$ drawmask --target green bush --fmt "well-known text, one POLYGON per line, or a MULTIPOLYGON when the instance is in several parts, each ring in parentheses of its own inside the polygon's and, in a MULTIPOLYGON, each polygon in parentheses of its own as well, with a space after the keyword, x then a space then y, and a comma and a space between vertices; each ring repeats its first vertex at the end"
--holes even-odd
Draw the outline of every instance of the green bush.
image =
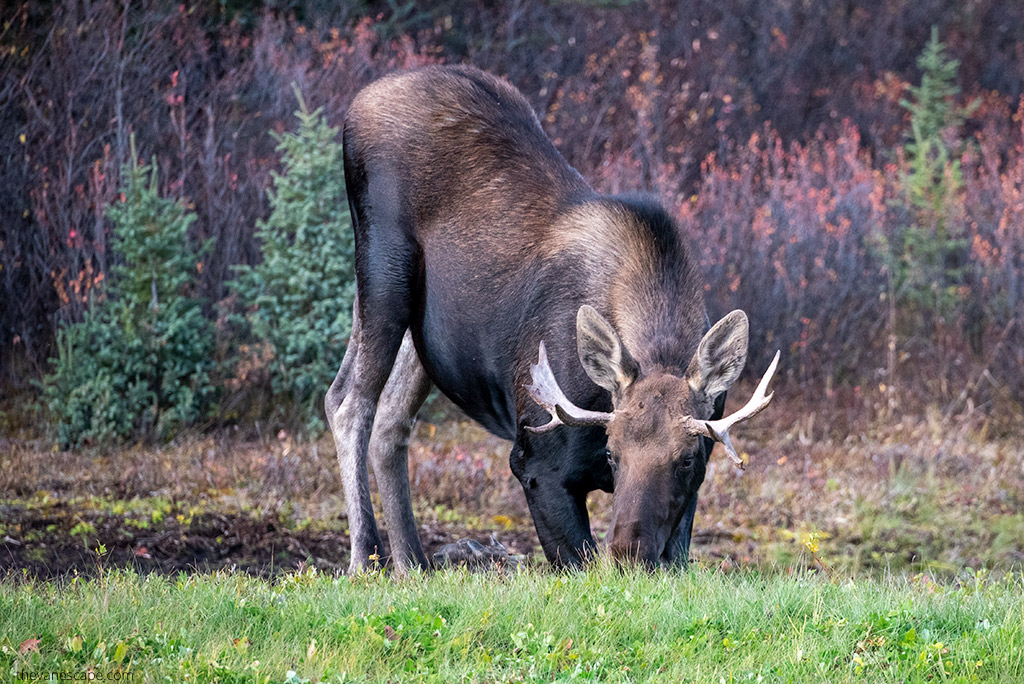
POLYGON ((275 173, 270 193, 271 215, 258 226, 264 261, 253 267, 240 267, 232 288, 245 308, 244 322, 250 336, 269 349, 270 363, 268 369, 274 405, 272 418, 308 434, 323 428, 321 400, 339 366, 351 326, 352 303, 355 290, 353 263, 353 239, 344 186, 342 147, 337 138, 337 129, 328 125, 320 109, 310 112, 299 95, 298 129, 275 137, 282 157, 283 173, 275 173))
POLYGON ((180 202, 159 196, 157 169, 133 163, 122 190, 122 201, 109 207, 107 213, 113 224, 113 247, 123 262, 114 267, 105 293, 93 300, 82 321, 62 326, 57 335, 57 357, 52 359, 53 372, 44 378, 42 399, 50 414, 56 439, 65 447, 116 441, 134 437, 169 437, 174 431, 205 417, 214 391, 210 380, 214 331, 194 293, 198 262, 210 244, 197 249, 190 244, 187 233, 194 217, 180 202))

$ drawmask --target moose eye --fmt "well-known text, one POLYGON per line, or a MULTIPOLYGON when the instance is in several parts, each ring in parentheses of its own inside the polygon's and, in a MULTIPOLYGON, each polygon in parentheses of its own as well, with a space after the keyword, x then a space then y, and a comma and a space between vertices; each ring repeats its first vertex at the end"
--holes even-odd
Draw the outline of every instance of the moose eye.
POLYGON ((613 471, 617 469, 617 462, 611 451, 608 449, 604 449, 604 455, 608 463, 613 470, 613 471))
POLYGON ((688 453, 683 456, 681 460, 677 461, 676 466, 676 472, 682 474, 680 473, 686 472, 692 469, 694 462, 694 454, 688 453))

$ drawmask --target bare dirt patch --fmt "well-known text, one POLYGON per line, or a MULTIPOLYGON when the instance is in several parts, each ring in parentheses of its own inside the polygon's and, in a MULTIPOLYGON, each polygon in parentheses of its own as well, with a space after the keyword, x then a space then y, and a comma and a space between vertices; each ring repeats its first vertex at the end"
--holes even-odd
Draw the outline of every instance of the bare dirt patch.
MULTIPOLYGON (((768 424, 748 428, 736 443, 750 466, 742 473, 715 452, 701 493, 691 555, 696 562, 727 567, 738 565, 812 567, 856 573, 901 570, 954 574, 967 567, 1007 570, 1024 564, 1024 454, 1012 442, 985 440, 983 430, 928 418, 887 425, 883 431, 862 427, 842 440, 830 430, 836 421, 804 416, 782 428, 768 424)), ((331 442, 296 442, 284 433, 262 440, 237 440, 228 432, 157 448, 136 446, 109 452, 54 452, 39 441, 0 441, 0 571, 47 577, 94 572, 100 567, 129 566, 162 573, 235 567, 261 576, 310 564, 333 572, 347 568, 349 551, 345 508, 331 442)), ((443 545, 470 536, 484 543, 494 533, 512 554, 543 561, 521 490, 507 466, 508 445, 468 422, 421 423, 410 454, 410 476, 421 537, 428 555, 443 545)), ((607 529, 611 496, 597 493, 588 504, 596 536, 600 540, 607 529)))
MULTIPOLYGON (((171 520, 144 530, 128 524, 120 516, 79 509, 63 502, 49 507, 6 505, 0 508, 0 517, 6 529, 15 529, 21 540, 6 534, 0 545, 0 575, 25 571, 33 577, 48 578, 77 574, 89 576, 106 567, 132 567, 141 572, 166 573, 236 569, 262 576, 294 570, 304 565, 313 565, 324 570, 342 572, 349 562, 349 542, 347 533, 338 529, 290 529, 277 520, 236 513, 205 513, 187 521, 171 520)), ((479 531, 454 524, 431 523, 421 526, 420 535, 428 556, 442 546, 468 536, 487 540, 479 531)), ((528 556, 533 553, 535 542, 530 531, 501 532, 499 539, 511 554, 528 556)))

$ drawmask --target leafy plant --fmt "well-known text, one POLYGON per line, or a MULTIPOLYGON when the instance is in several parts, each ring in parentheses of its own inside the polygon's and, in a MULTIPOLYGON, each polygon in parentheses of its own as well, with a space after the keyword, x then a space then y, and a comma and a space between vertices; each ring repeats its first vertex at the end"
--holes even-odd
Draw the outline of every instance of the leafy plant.
POLYGON ((157 167, 133 162, 121 192, 122 201, 109 207, 106 213, 113 223, 113 247, 124 261, 114 267, 104 296, 94 297, 83 319, 59 329, 52 373, 44 377, 43 400, 53 418, 55 437, 63 447, 120 440, 134 436, 166 438, 179 428, 194 423, 205 415, 214 391, 210 378, 213 331, 194 292, 200 256, 210 249, 209 243, 197 248, 189 244, 188 229, 195 217, 179 201, 159 196, 157 167))
POLYGON ((262 245, 264 261, 255 267, 242 266, 231 286, 246 309, 244 320, 251 335, 270 348, 269 378, 278 419, 308 433, 322 428, 320 401, 338 368, 351 326, 351 312, 355 288, 353 264, 353 239, 344 187, 342 147, 337 140, 337 129, 328 125, 321 109, 310 111, 296 89, 300 107, 296 114, 298 126, 294 133, 273 134, 282 157, 283 173, 274 173, 270 199, 272 210, 268 219, 259 223, 257 235, 262 245))

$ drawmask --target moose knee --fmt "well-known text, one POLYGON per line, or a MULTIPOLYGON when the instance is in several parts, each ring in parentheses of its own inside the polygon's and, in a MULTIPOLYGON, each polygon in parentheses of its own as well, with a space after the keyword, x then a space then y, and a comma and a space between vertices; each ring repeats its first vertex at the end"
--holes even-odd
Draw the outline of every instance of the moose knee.
POLYGON ((333 429, 335 428, 335 414, 341 404, 341 398, 332 386, 325 395, 324 400, 324 408, 328 425, 333 429))
POLYGON ((372 431, 370 456, 374 465, 388 465, 403 458, 409 445, 410 438, 415 422, 415 416, 388 416, 386 412, 379 412, 372 431))

